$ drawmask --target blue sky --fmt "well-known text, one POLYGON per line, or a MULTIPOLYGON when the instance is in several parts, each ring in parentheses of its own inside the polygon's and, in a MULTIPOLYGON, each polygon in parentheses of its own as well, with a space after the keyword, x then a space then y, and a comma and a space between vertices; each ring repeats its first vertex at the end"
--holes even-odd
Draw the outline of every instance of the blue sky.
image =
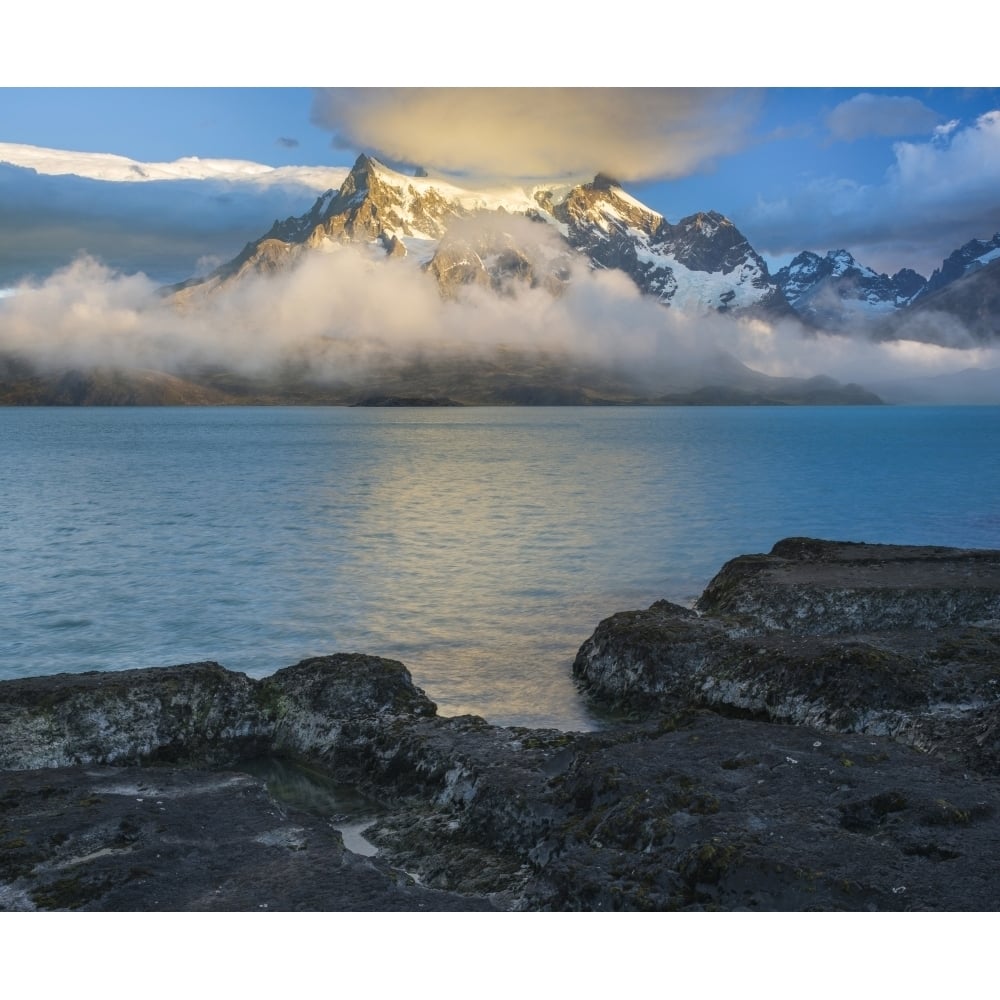
POLYGON ((336 155, 330 147, 330 133, 310 124, 311 88, 216 88, 182 87, 154 88, 57 88, 0 88, 0 141, 93 152, 110 152, 143 161, 166 161, 188 156, 247 159, 276 166, 344 162, 344 154, 336 155), (291 138, 297 146, 280 142, 291 138))
MULTIPOLYGON (((0 142, 124 156, 145 163, 190 157, 241 159, 272 166, 348 166, 361 150, 398 164, 419 163, 432 171, 465 175, 586 176, 601 168, 621 176, 626 189, 671 220, 709 208, 728 215, 775 267, 803 248, 821 252, 846 246, 865 264, 890 273, 906 265, 927 274, 952 250, 973 237, 987 238, 1000 229, 1000 89, 799 87, 691 91, 686 88, 540 88, 533 91, 465 88, 178 88, 0 88, 0 142)), ((272 185, 265 191, 205 181, 200 196, 195 182, 158 182, 141 194, 109 181, 31 176, 24 163, 0 168, 0 283, 19 272, 38 274, 64 254, 83 248, 104 257, 118 239, 113 266, 149 270, 164 280, 178 280, 197 263, 233 255, 277 217, 307 211, 314 193, 296 185, 272 185)))

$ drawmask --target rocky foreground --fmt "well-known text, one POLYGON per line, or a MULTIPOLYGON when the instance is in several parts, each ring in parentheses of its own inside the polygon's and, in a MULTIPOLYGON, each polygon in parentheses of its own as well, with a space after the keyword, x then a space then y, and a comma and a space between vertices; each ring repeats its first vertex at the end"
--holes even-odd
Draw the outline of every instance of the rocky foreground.
POLYGON ((629 713, 630 723, 590 734, 495 727, 476 717, 442 718, 399 662, 355 654, 314 658, 257 681, 209 662, 148 670, 41 677, 0 683, 0 909, 167 910, 744 909, 769 910, 993 910, 1000 900, 1000 552, 870 545, 787 538, 767 554, 734 558, 713 580, 693 610, 663 602, 604 620, 579 652, 573 671, 599 705, 629 713), (278 802, 249 766, 263 757, 290 762, 358 788, 380 803, 365 836, 380 849, 374 857, 347 849, 336 817, 278 802))

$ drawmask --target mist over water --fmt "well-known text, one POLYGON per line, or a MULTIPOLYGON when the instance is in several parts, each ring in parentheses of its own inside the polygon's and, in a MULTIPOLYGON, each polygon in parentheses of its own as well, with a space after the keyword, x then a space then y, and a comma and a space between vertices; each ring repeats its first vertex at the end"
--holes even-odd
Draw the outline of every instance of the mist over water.
POLYGON ((602 617, 658 600, 692 601, 724 561, 740 553, 767 550, 781 537, 801 535, 880 542, 1000 547, 1000 408, 859 408, 255 409, 0 409, 0 671, 6 676, 161 665, 209 659, 259 677, 310 655, 354 650, 401 658, 444 715, 475 711, 495 723, 587 728, 597 725, 577 695, 569 671, 576 651, 602 617))
MULTIPOLYGON (((85 255, 37 284, 24 284, 0 299, 0 362, 7 354, 49 372, 73 368, 152 369, 181 375, 213 367, 254 377, 276 377, 289 366, 318 381, 358 381, 419 356, 431 362, 456 355, 487 361, 505 349, 553 355, 586 364, 608 365, 649 380, 653 395, 670 386, 671 376, 724 353, 767 375, 805 377, 823 374, 844 382, 872 383, 954 374, 970 368, 1000 369, 1000 347, 980 344, 952 317, 930 314, 914 326, 913 339, 873 341, 862 323, 849 336, 805 330, 798 321, 681 312, 642 295, 624 271, 589 269, 582 260, 572 264, 572 279, 562 295, 513 283, 501 296, 486 288, 465 285, 448 300, 414 261, 374 259, 362 249, 348 246, 310 255, 280 274, 251 277, 186 302, 163 296, 155 284, 142 274, 124 275, 85 255)), ((566 251, 554 232, 513 217, 504 225, 535 240, 530 249, 540 262, 566 251)), ((964 400, 960 390, 934 394, 932 387, 917 398, 954 403, 964 400)))

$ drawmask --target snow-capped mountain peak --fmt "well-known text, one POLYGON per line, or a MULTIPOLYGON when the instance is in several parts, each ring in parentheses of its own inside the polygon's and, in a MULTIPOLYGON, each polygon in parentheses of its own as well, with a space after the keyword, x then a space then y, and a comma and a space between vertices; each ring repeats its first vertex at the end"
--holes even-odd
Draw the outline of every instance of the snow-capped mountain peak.
POLYGON ((673 224, 626 192, 614 178, 600 173, 591 182, 466 187, 447 179, 404 174, 363 153, 338 189, 323 192, 304 215, 276 221, 264 236, 202 282, 185 282, 186 295, 198 287, 210 288, 252 272, 269 273, 292 265, 303 252, 333 250, 344 243, 359 246, 378 257, 406 257, 436 280, 443 294, 454 295, 462 284, 483 284, 501 292, 518 282, 542 286, 557 294, 569 278, 572 260, 581 258, 593 268, 616 268, 628 274, 642 292, 655 296, 663 304, 701 312, 764 308, 788 313, 787 302, 771 281, 766 265, 731 221, 715 211, 698 213, 673 224), (506 221, 517 218, 543 225, 539 231, 506 221))
POLYGON ((876 279, 880 276, 871 269, 859 264, 849 251, 842 249, 834 251, 828 251, 827 258, 832 266, 831 273, 833 277, 840 277, 849 274, 868 279, 876 279))
POLYGON ((829 250, 823 257, 811 251, 803 251, 774 275, 775 282, 796 311, 809 321, 830 329, 843 329, 863 320, 891 313, 911 302, 924 286, 926 280, 911 270, 904 269, 891 276, 881 274, 858 262, 847 249, 829 250))

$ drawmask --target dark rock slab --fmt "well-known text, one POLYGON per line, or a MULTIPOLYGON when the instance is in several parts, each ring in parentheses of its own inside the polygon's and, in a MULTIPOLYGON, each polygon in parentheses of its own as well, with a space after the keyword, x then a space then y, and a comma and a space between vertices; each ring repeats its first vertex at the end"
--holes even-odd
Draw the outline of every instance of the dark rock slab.
POLYGON ((731 618, 752 632, 780 629, 806 633, 855 633, 897 628, 922 629, 1000 619, 1000 551, 840 542, 791 537, 777 543, 768 554, 740 556, 728 562, 713 579, 695 605, 701 613, 718 618, 731 618))
POLYGON ((338 831, 313 816, 281 810, 260 781, 245 774, 195 769, 87 767, 0 772, 0 910, 199 911, 270 910, 461 910, 494 908, 486 899, 438 892, 415 885, 413 879, 382 860, 361 857, 346 850, 338 831))
POLYGON ((403 663, 360 654, 340 654, 311 658, 258 681, 211 662, 135 670, 53 675, 0 682, 0 768, 24 769, 82 764, 147 763, 197 763, 202 766, 225 764, 278 749, 303 753, 315 746, 330 747, 345 721, 399 715, 433 714, 435 706, 414 683, 403 663))
POLYGON ((992 910, 1000 871, 994 859, 1000 833, 996 820, 999 801, 997 780, 964 773, 885 739, 826 734, 804 726, 785 726, 700 713, 670 731, 581 749, 567 773, 552 782, 547 794, 562 816, 543 845, 548 859, 526 894, 532 906, 549 909, 904 910, 992 910))
POLYGON ((884 738, 828 733, 817 729, 720 716, 703 710, 656 723, 591 735, 499 729, 471 719, 421 720, 399 740, 387 732, 358 773, 394 805, 368 833, 396 863, 442 889, 478 892, 507 907, 546 910, 724 909, 771 910, 973 910, 994 908, 1000 872, 999 782, 884 738))
POLYGON ((810 725, 829 730, 887 735, 922 749, 934 751, 978 769, 990 770, 1000 751, 993 721, 1000 695, 1000 552, 844 543, 795 538, 779 542, 770 554, 742 556, 729 562, 711 582, 693 610, 660 601, 645 610, 620 613, 602 622, 578 652, 573 673, 596 699, 642 712, 675 712, 701 707, 779 722, 810 725))
POLYGON ((460 897, 421 887, 388 861, 353 855, 327 820, 301 813, 289 818, 255 777, 204 767, 232 767, 265 753, 285 754, 350 778, 359 749, 375 742, 368 734, 394 731, 402 717, 411 725, 437 711, 399 662, 356 653, 308 659, 258 682, 211 662, 113 673, 69 674, 0 682, 0 909, 17 909, 495 909, 485 895, 468 890, 460 897), (131 765, 122 770, 98 765, 131 765))

